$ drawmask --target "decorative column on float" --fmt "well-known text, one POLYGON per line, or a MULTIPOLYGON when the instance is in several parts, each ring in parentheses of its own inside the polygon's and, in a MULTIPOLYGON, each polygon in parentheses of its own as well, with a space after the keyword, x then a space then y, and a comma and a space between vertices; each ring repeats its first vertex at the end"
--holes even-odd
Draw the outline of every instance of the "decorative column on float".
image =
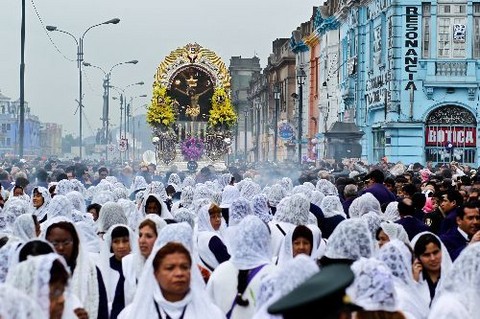
POLYGON ((206 136, 205 140, 206 148, 206 155, 210 160, 215 161, 226 155, 231 144, 232 129, 238 119, 231 103, 231 100, 225 88, 219 86, 215 88, 212 98, 212 107, 209 112, 209 116, 206 136))
POLYGON ((152 127, 153 135, 152 142, 155 147, 157 159, 161 159, 167 166, 176 158, 176 152, 177 136, 173 128, 173 124, 175 123, 175 113, 173 107, 173 101, 167 94, 167 89, 161 86, 157 83, 154 83, 152 99, 147 111, 147 115, 146 119, 148 124, 152 127))

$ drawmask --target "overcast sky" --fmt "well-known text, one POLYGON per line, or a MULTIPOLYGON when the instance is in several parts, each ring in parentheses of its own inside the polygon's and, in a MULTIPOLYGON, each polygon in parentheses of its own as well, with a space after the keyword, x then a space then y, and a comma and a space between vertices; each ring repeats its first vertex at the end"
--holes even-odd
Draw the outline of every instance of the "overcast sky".
MULTIPOLYGON (((77 136, 79 116, 74 114, 78 97, 78 70, 76 64, 76 46, 73 38, 58 32, 46 32, 44 26, 54 25, 73 34, 77 38, 90 26, 117 17, 122 21, 116 25, 103 25, 90 30, 85 37, 84 45, 85 61, 101 67, 107 71, 116 63, 136 59, 140 62, 136 65, 124 65, 116 67, 112 73, 111 85, 123 87, 135 82, 144 81, 146 85, 126 88, 127 96, 147 94, 148 98, 134 99, 134 108, 149 102, 154 74, 159 63, 173 50, 186 44, 195 42, 217 53, 228 67, 231 56, 251 57, 256 53, 263 68, 272 47, 272 41, 277 38, 290 37, 292 31, 303 22, 308 21, 312 13, 313 7, 322 4, 320 0, 96 0, 26 0, 27 13, 26 17, 25 98, 34 114, 39 116, 41 121, 61 123, 65 133, 72 133, 77 136), (54 44, 48 39, 49 34, 54 44)), ((20 32, 21 20, 21 0, 0 0, 0 92, 14 100, 19 98, 20 32)), ((102 102, 102 71, 91 68, 84 68, 84 107, 85 117, 83 123, 84 137, 91 135, 101 126, 102 102)), ((119 125, 119 105, 117 101, 110 101, 110 123, 119 125)), ((144 113, 144 109, 138 108, 135 113, 144 113)))

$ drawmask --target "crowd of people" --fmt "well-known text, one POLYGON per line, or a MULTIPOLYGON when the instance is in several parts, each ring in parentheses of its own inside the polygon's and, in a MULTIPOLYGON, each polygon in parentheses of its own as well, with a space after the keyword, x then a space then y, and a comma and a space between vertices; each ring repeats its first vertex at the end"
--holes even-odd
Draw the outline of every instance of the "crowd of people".
POLYGON ((17 160, 6 162, 0 170, 0 319, 43 318, 115 319, 144 318, 190 319, 195 318, 261 319, 266 318, 378 318, 395 319, 480 318, 480 203, 480 171, 455 162, 440 165, 390 163, 385 159, 373 166, 352 160, 336 163, 322 161, 313 167, 278 166, 273 164, 238 165, 219 171, 208 165, 197 172, 179 171, 174 166, 163 172, 150 163, 115 166, 77 161, 62 162, 54 159, 43 161, 39 159, 31 161, 17 160))

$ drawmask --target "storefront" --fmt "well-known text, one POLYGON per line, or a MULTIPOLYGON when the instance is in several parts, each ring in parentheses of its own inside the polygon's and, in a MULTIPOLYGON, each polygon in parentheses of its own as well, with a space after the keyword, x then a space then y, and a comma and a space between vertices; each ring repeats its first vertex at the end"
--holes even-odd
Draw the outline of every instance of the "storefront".
POLYGON ((432 111, 428 116, 425 123, 425 139, 426 161, 431 161, 435 163, 444 163, 454 161, 466 164, 474 165, 476 156, 476 138, 477 122, 475 116, 468 110, 462 107, 454 105, 445 105, 432 111))

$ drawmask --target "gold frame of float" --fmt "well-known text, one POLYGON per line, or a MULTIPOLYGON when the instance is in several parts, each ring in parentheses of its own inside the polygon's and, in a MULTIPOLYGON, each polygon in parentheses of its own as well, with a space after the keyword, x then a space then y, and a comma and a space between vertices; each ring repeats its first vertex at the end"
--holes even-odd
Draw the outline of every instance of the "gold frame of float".
MULTIPOLYGON (((212 90, 219 87, 223 88, 230 98, 231 77, 225 64, 219 56, 214 52, 195 43, 190 43, 173 51, 158 65, 154 78, 153 88, 157 85, 166 89, 170 97, 174 98, 171 94, 174 89, 183 93, 183 95, 187 95, 186 90, 179 90, 173 81, 184 73, 190 73, 183 71, 196 70, 205 74, 210 80, 209 86, 212 90)), ((210 160, 215 161, 227 152, 227 148, 230 144, 224 141, 229 139, 231 135, 230 131, 220 132, 215 132, 211 129, 205 130, 206 150, 206 155, 210 160)), ((159 137, 164 142, 169 142, 157 144, 157 156, 161 158, 165 164, 169 164, 176 158, 176 151, 172 141, 178 138, 171 129, 166 136, 154 129, 154 135, 159 137)), ((191 132, 194 132, 193 126, 201 112, 199 103, 193 104, 193 100, 185 111, 186 115, 192 118, 192 125, 191 132)), ((184 79, 188 84, 187 88, 197 89, 197 79, 191 76, 184 79)), ((177 103, 176 113, 180 105, 177 103)))

